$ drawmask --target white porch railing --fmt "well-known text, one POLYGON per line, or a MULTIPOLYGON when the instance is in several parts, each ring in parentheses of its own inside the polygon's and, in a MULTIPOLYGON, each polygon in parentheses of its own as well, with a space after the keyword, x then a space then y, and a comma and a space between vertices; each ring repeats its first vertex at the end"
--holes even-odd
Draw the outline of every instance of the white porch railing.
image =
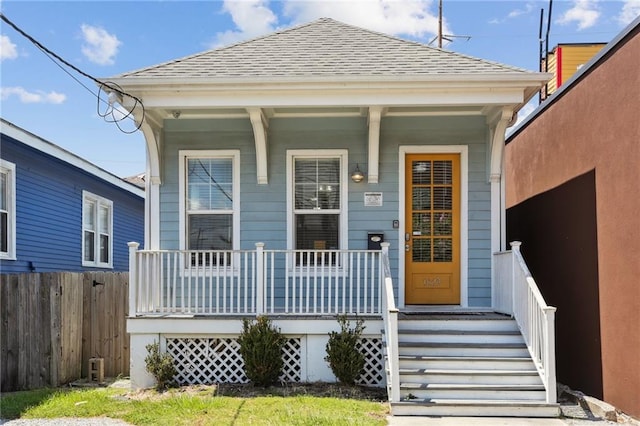
POLYGON ((379 315, 381 311, 382 266, 381 251, 355 250, 265 250, 263 243, 257 243, 255 250, 222 251, 156 250, 137 250, 138 243, 130 243, 130 316, 143 315, 169 315, 282 314, 301 315, 370 314, 379 315))
POLYGON ((386 351, 385 364, 387 379, 387 386, 389 402, 400 402, 399 369, 398 336, 398 310, 395 303, 393 288, 393 283, 390 270, 389 256, 388 255, 389 243, 382 243, 382 259, 383 277, 384 283, 382 299, 382 314, 385 336, 385 347, 386 351))
POLYGON ((499 253, 494 256, 495 280, 493 305, 496 311, 512 315, 516 320, 545 387, 546 391, 546 403, 557 403, 555 355, 555 314, 556 308, 547 305, 527 267, 520 251, 521 242, 511 242, 512 251, 499 253))

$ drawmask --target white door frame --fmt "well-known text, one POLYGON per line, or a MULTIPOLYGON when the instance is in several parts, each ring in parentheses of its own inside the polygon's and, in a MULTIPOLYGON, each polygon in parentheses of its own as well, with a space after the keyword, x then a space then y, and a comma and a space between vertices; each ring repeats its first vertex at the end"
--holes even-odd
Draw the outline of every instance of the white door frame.
POLYGON ((405 162, 407 154, 460 154, 460 198, 461 202, 460 211, 460 287, 460 307, 468 307, 468 146, 464 145, 421 145, 417 146, 399 146, 399 219, 400 223, 398 239, 398 294, 398 304, 401 309, 405 308, 405 257, 404 253, 405 241, 404 236, 406 227, 405 220, 405 162))

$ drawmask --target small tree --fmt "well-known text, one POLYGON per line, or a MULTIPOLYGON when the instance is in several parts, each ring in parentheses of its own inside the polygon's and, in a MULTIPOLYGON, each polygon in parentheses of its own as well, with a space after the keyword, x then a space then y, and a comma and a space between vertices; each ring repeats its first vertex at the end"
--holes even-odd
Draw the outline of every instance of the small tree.
POLYGON ((327 355, 325 359, 329 364, 332 371, 339 382, 350 385, 353 385, 362 372, 364 367, 365 361, 364 355, 358 349, 358 344, 364 328, 364 320, 357 318, 355 327, 351 330, 349 321, 345 315, 338 315, 337 320, 341 329, 340 333, 334 331, 329 333, 329 340, 326 346, 327 355))
POLYGON ((145 346, 148 353, 145 359, 146 369, 149 373, 153 375, 156 380, 156 389, 160 391, 165 389, 173 383, 173 379, 177 372, 173 363, 172 357, 167 353, 160 353, 158 341, 145 346))
POLYGON ((258 386, 266 387, 277 382, 283 368, 282 352, 285 341, 284 336, 272 325, 270 320, 264 316, 258 316, 255 322, 243 318, 243 330, 238 339, 240 347, 240 353, 244 362, 245 373, 248 379, 253 383, 258 386))

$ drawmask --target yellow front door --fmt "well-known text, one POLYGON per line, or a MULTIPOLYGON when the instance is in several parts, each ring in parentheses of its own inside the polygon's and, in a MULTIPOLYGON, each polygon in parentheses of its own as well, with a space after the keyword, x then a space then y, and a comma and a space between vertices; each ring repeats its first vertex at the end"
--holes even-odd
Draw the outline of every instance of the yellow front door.
POLYGON ((411 154, 406 156, 405 209, 405 303, 414 305, 433 304, 460 304, 460 154, 411 154))

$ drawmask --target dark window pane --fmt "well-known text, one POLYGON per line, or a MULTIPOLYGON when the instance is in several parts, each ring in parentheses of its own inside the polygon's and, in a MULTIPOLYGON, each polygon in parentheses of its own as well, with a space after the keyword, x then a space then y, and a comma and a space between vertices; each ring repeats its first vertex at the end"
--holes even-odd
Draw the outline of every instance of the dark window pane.
POLYGON ((88 231, 84 231, 84 261, 91 262, 95 261, 95 236, 94 232, 88 231))
POLYGON ((434 262, 452 262, 452 240, 449 238, 435 238, 434 241, 434 262))
POLYGON ((433 166, 434 170, 433 175, 433 180, 434 184, 452 184, 452 168, 453 162, 450 160, 446 160, 444 161, 434 161, 433 166))
POLYGON ((296 249, 323 250, 321 249, 334 250, 339 248, 339 215, 325 214, 297 214, 295 219, 296 223, 296 249))
POLYGON ((431 184, 431 161, 414 161, 412 165, 412 180, 413 184, 431 184))
POLYGON ((433 187, 434 194, 433 199, 433 210, 452 210, 452 187, 433 187))
POLYGON ((413 210, 429 210, 431 207, 431 188, 427 187, 413 187, 412 192, 412 206, 413 210))
POLYGON ((219 215, 199 215, 193 214, 188 216, 188 249, 193 250, 232 250, 232 237, 233 233, 232 224, 232 215, 221 214, 219 215))
POLYGON ((100 262, 103 263, 108 263, 109 261, 109 236, 107 235, 100 235, 100 262))
POLYGON ((7 253, 8 251, 8 215, 5 211, 0 214, 0 252, 7 253))
POLYGON ((424 238, 422 239, 413 239, 413 245, 412 256, 413 262, 431 262, 431 240, 424 238))
POLYGON ((425 236, 431 236, 431 213, 412 213, 412 232, 420 232, 419 236, 420 235, 425 236))
POLYGON ((442 212, 440 213, 436 213, 434 221, 434 235, 452 236, 452 214, 447 212, 442 212))

